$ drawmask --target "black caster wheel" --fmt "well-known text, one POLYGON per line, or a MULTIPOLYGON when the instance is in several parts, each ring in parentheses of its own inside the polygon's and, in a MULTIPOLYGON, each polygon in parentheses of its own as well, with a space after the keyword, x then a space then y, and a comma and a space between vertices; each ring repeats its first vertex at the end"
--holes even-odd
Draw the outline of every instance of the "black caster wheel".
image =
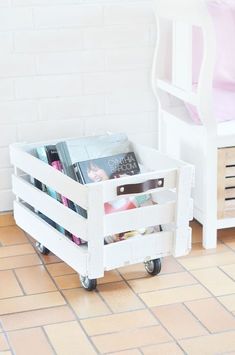
POLYGON ((149 274, 154 276, 160 273, 161 269, 161 259, 159 258, 157 259, 151 260, 144 263, 145 264, 145 268, 146 270, 149 274))
POLYGON ((50 252, 50 250, 48 249, 42 244, 38 242, 36 242, 36 247, 39 252, 43 255, 48 255, 50 252))
POLYGON ((97 284, 97 280, 95 279, 90 279, 86 276, 84 276, 80 275, 80 281, 84 289, 88 290, 86 291, 91 291, 96 289, 97 284))

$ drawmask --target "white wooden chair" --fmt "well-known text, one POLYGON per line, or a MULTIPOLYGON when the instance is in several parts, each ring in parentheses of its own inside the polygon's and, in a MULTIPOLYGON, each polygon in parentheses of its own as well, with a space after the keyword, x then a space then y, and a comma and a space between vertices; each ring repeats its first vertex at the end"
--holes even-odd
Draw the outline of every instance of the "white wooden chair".
POLYGON ((194 194, 194 216, 203 226, 203 247, 208 248, 215 248, 217 244, 217 229, 235 226, 235 188, 230 188, 235 186, 233 176, 235 176, 235 148, 226 148, 235 146, 235 120, 217 124, 212 111, 212 86, 213 74, 216 52, 216 42, 214 26, 204 0, 154 0, 154 9, 157 20, 157 44, 154 59, 152 78, 153 90, 159 102, 159 149, 177 158, 178 157, 195 165, 196 170, 194 194), (194 25, 200 27, 203 34, 204 52, 196 93, 192 88, 192 29, 194 25), (195 124, 191 119, 185 106, 185 102, 195 105, 203 125, 195 124), (220 165, 219 174, 217 174, 218 161, 220 165))

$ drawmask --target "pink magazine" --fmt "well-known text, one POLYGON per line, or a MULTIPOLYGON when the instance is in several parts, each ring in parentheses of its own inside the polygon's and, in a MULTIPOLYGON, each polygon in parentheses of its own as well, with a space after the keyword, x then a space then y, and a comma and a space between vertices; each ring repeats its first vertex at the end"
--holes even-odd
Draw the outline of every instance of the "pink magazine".
MULTIPOLYGON (((61 162, 57 160, 52 162, 52 166, 56 169, 62 172, 63 171, 62 168, 61 162)), ((72 235, 72 238, 73 242, 77 244, 78 245, 85 244, 86 242, 82 240, 78 237, 74 235, 72 235)), ((68 207, 68 199, 65 197, 61 195, 61 199, 64 206, 68 207)))

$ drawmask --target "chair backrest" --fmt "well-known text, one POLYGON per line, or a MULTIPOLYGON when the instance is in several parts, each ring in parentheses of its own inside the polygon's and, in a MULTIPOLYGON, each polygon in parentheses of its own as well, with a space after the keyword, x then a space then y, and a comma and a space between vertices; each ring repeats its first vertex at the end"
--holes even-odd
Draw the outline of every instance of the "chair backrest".
MULTIPOLYGON (((212 107, 212 87, 216 48, 215 29, 206 4, 206 0, 154 0, 154 9, 157 21, 157 44, 154 59, 152 77, 153 88, 158 98, 161 97, 164 90, 164 81, 168 81, 167 89, 169 93, 183 101, 196 105, 198 111, 202 122, 207 128, 216 127, 216 121, 213 116, 212 107), (203 56, 196 93, 192 91, 192 29, 194 25, 201 29, 203 38, 203 56), (161 82, 161 94, 159 91, 159 82, 161 82)), ((160 100, 160 104, 164 106, 164 100, 160 100)))
POLYGON ((161 17, 176 21, 181 21, 189 24, 198 26, 203 25, 204 22, 207 21, 208 14, 206 6, 205 1, 201 0, 155 0, 153 5, 155 9, 157 15, 161 17))

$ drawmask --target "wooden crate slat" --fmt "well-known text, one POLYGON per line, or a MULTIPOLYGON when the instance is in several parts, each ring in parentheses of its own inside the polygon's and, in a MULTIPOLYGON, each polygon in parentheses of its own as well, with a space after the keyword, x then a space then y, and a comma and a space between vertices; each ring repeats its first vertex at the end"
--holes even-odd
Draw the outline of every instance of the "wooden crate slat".
POLYGON ((86 246, 78 246, 70 240, 48 224, 39 217, 32 211, 30 211, 27 207, 20 203, 15 201, 14 204, 14 216, 17 224, 22 228, 29 234, 34 238, 45 246, 65 262, 78 272, 85 275, 87 272, 88 255, 86 246))
POLYGON ((228 176, 233 177, 231 176, 235 177, 235 166, 230 166, 232 167, 226 167, 226 177, 230 177, 228 176))
POLYGON ((156 205, 142 207, 125 211, 109 214, 105 216, 105 235, 108 235, 126 231, 140 229, 140 228, 162 224, 174 223, 175 219, 175 212, 176 202, 172 201, 167 203, 163 205, 158 204, 156 205))
POLYGON ((224 186, 227 187, 235 187, 235 177, 233 178, 225 178, 225 182, 224 186))
POLYGON ((33 185, 24 180, 23 178, 13 175, 12 179, 13 187, 13 192, 20 198, 29 204, 37 210, 38 210, 73 234, 87 240, 87 220, 82 217, 77 213, 62 204, 55 199, 51 197, 47 194, 38 189, 33 185))
POLYGON ((235 188, 228 188, 230 189, 225 189, 225 196, 226 200, 228 198, 234 198, 235 200, 235 188))
POLYGON ((16 167, 20 169, 53 189, 85 209, 87 208, 87 186, 79 184, 77 181, 73 180, 66 175, 55 169, 51 166, 46 164, 42 161, 24 150, 16 144, 10 147, 11 163, 16 167))
POLYGON ((119 242, 106 245, 104 251, 105 269, 108 270, 130 264, 130 260, 135 260, 136 264, 137 263, 169 255, 172 253, 173 241, 173 232, 159 232, 161 233, 150 234, 152 235, 137 236, 124 241, 119 242))

